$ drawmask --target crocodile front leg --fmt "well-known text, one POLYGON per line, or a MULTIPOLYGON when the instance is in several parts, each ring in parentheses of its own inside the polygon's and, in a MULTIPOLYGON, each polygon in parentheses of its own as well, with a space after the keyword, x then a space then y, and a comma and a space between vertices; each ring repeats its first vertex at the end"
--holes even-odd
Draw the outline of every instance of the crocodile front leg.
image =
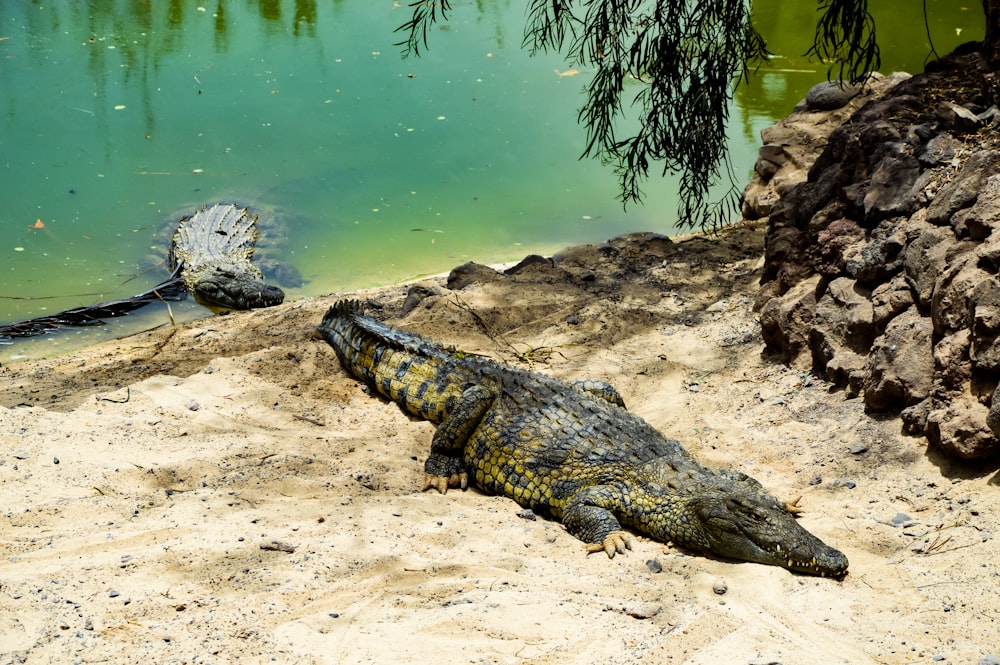
POLYGON ((425 463, 425 481, 423 490, 435 488, 443 495, 449 487, 460 487, 464 490, 468 485, 468 474, 463 457, 464 447, 496 399, 496 393, 480 385, 475 385, 466 389, 438 427, 432 440, 431 451, 425 463))
POLYGON ((602 485, 580 490, 570 498, 563 512, 562 521, 568 532, 588 545, 588 552, 604 551, 612 559, 616 553, 624 554, 627 549, 631 549, 631 541, 612 511, 614 507, 621 506, 621 491, 610 486, 602 485))

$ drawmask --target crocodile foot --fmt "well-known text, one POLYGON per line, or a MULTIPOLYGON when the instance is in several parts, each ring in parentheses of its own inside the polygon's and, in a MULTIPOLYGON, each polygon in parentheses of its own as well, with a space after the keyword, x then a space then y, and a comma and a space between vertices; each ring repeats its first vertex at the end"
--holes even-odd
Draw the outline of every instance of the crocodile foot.
POLYGON ((626 532, 618 530, 610 533, 605 537, 602 543, 595 543, 586 545, 587 554, 604 551, 610 559, 615 557, 615 553, 624 554, 627 549, 631 549, 631 538, 626 532))
POLYGON ((460 473, 454 474, 449 477, 426 474, 425 481, 422 491, 430 489, 436 489, 441 494, 446 494, 449 487, 459 487, 463 490, 467 489, 468 485, 468 474, 464 472, 460 473))

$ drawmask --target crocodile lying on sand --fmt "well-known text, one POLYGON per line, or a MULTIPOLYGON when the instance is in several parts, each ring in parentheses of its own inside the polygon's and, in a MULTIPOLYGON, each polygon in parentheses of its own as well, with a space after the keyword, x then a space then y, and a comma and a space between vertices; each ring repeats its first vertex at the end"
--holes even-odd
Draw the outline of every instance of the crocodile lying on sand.
POLYGON ((181 268, 181 275, 189 291, 200 304, 215 310, 242 310, 273 306, 283 302, 284 292, 279 288, 265 283, 261 271, 251 262, 258 233, 257 218, 246 209, 230 204, 217 204, 203 209, 190 216, 181 219, 173 236, 170 257, 171 269, 181 268))
POLYGON ((481 490, 510 497, 522 506, 561 521, 570 534, 611 557, 631 547, 623 525, 662 541, 729 558, 780 566, 802 573, 838 577, 847 574, 848 558, 803 529, 795 519, 795 507, 778 500, 753 479, 737 471, 702 467, 676 440, 670 439, 624 408, 616 390, 601 381, 585 381, 574 384, 479 357, 453 353, 413 333, 395 329, 365 314, 358 301, 340 301, 329 309, 317 331, 332 346, 345 369, 410 414, 437 424, 425 465, 426 489, 466 488, 470 476, 481 490))

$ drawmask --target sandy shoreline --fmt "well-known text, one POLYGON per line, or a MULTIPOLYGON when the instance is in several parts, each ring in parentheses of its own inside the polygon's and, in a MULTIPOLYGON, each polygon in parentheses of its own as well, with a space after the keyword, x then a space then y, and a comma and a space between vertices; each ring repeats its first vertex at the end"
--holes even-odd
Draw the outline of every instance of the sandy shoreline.
POLYGON ((474 492, 419 493, 432 427, 408 419, 394 406, 370 397, 341 370, 332 351, 309 334, 336 296, 303 300, 266 310, 208 319, 102 344, 69 355, 0 367, 0 554, 0 663, 94 662, 219 663, 425 663, 431 659, 457 663, 968 663, 1000 650, 996 589, 998 572, 996 467, 954 464, 899 433, 897 423, 867 419, 860 400, 848 400, 818 379, 762 358, 759 328, 752 311, 764 230, 741 226, 714 238, 692 237, 676 243, 644 234, 562 252, 557 266, 543 261, 506 276, 482 270, 463 288, 449 291, 443 278, 427 281, 441 292, 399 319, 406 286, 363 291, 394 325, 509 362, 512 348, 534 359, 534 369, 569 378, 600 378, 617 385, 630 409, 681 442, 704 463, 742 469, 781 497, 803 496, 803 525, 851 558, 851 572, 843 582, 794 575, 782 569, 712 559, 639 537, 627 557, 585 556, 580 544, 553 521, 524 519, 514 502, 474 492))

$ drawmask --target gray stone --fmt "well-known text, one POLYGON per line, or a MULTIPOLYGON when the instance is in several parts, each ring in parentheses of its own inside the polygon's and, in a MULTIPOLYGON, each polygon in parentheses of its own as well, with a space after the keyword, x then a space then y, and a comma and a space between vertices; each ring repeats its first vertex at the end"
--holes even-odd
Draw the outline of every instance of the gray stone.
POLYGON ((997 339, 1000 335, 1000 282, 995 278, 991 277, 980 282, 973 288, 969 299, 970 349, 970 358, 975 368, 988 371, 1000 371, 1000 344, 997 339))
POLYGON ((952 180, 939 191, 928 208, 926 221, 938 225, 949 224, 952 216, 961 209, 972 206, 989 177, 1000 172, 1000 151, 985 150, 974 154, 967 160, 952 180))
POLYGON ((986 420, 989 410, 969 395, 959 395, 950 400, 945 407, 933 411, 929 414, 926 431, 928 440, 948 454, 963 459, 974 459, 995 456, 1000 449, 997 439, 987 425, 986 420))
POLYGON ((930 166, 934 166, 951 161, 954 157, 956 153, 956 141, 950 134, 939 134, 929 140, 923 148, 918 153, 918 158, 923 165, 930 166))
POLYGON ((840 108, 846 105, 855 97, 864 91, 863 85, 855 84, 845 81, 825 81, 815 85, 807 92, 805 100, 807 107, 814 110, 832 110, 840 108))
POLYGON ((808 336, 816 306, 816 291, 822 276, 815 275, 798 283, 783 296, 771 298, 762 308, 760 316, 763 339, 768 350, 779 355, 782 362, 795 365, 803 350, 808 347, 808 336))
POLYGON ((885 331, 874 343, 866 365, 863 387, 866 409, 875 412, 898 412, 927 398, 931 390, 934 371, 933 342, 933 332, 931 322, 914 308, 892 319, 885 331))
POLYGON ((863 200, 865 218, 867 222, 877 221, 891 217, 911 214, 916 208, 913 192, 913 187, 920 172, 920 165, 916 158, 907 152, 910 148, 901 143, 893 146, 892 154, 882 159, 872 174, 868 190, 863 200))
POLYGON ((922 233, 905 248, 903 266, 906 277, 917 298, 918 303, 925 308, 930 306, 935 284, 945 267, 948 250, 956 241, 951 229, 938 227, 925 227, 922 233))
POLYGON ((988 177, 975 202, 964 217, 964 223, 970 238, 974 240, 982 240, 990 236, 996 226, 1000 224, 1000 173, 988 177))

